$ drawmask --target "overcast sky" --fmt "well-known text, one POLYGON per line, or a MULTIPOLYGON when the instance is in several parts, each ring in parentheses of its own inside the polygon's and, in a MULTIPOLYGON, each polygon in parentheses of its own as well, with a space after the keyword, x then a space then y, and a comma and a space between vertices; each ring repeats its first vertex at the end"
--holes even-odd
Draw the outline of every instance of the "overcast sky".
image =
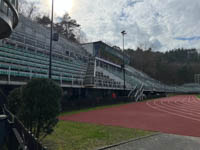
POLYGON ((72 0, 73 5, 69 12, 70 16, 75 19, 76 19, 79 24, 81 24, 82 31, 86 33, 89 42, 94 41, 101 40, 109 43, 113 45, 122 46, 122 40, 121 31, 125 29, 127 33, 125 40, 125 48, 132 48, 141 47, 145 48, 152 47, 153 50, 165 51, 170 49, 179 48, 200 48, 200 0, 72 0))

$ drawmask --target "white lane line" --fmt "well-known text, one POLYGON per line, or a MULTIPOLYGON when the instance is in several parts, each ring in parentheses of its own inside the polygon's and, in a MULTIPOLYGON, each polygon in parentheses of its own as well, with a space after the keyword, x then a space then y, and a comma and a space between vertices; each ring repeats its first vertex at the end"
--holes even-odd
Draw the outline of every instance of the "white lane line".
POLYGON ((174 103, 170 102, 166 103, 168 104, 164 103, 167 105, 176 109, 185 110, 191 111, 194 112, 200 112, 200 104, 196 105, 198 104, 194 105, 192 105, 188 104, 187 106, 183 105, 182 106, 178 105, 176 105, 177 102, 176 100, 176 103, 172 102, 174 103))
POLYGON ((173 108, 180 110, 187 111, 196 112, 200 112, 200 107, 199 107, 195 106, 197 107, 193 106, 193 107, 186 106, 182 107, 184 106, 178 106, 174 104, 168 103, 160 103, 162 104, 170 107, 173 108))
MULTIPOLYGON (((167 106, 164 108, 172 108, 174 112, 175 110, 180 111, 181 111, 181 113, 185 112, 189 114, 194 116, 199 117, 199 114, 196 113, 200 113, 198 112, 200 111, 196 110, 196 106, 192 108, 194 109, 190 110, 192 109, 188 109, 188 107, 185 107, 184 109, 181 107, 176 105, 169 100, 168 103, 164 103, 161 101, 158 102, 161 103, 157 105, 167 106)), ((191 97, 186 98, 188 97, 184 98, 184 99, 181 99, 181 101, 185 101, 185 100, 185 98, 187 103, 188 102, 191 100, 191 97)), ((180 101, 180 99, 176 99, 178 100, 175 100, 175 102, 180 101)))
POLYGON ((189 117, 182 115, 180 115, 176 113, 171 112, 158 108, 154 106, 153 106, 147 102, 146 104, 151 108, 156 110, 159 111, 167 113, 173 115, 185 118, 192 120, 194 120, 200 122, 200 119, 196 119, 196 118, 189 117))
MULTIPOLYGON (((185 108, 192 109, 192 110, 196 109, 200 110, 200 102, 196 102, 196 101, 193 96, 192 99, 190 98, 191 99, 188 103, 187 101, 180 106, 181 108, 185 108)), ((178 102, 176 101, 176 103, 180 103, 178 102)))
MULTIPOLYGON (((167 100, 169 103, 174 105, 175 104, 177 105, 175 106, 181 107, 185 108, 183 107, 188 106, 190 106, 193 110, 194 107, 197 108, 199 107, 200 109, 200 103, 193 102, 196 100, 194 100, 194 96, 191 96, 190 95, 189 99, 186 97, 183 98, 185 99, 179 99, 173 100, 175 99, 171 100, 173 99, 167 100), (192 99, 190 98, 192 97, 192 99)), ((166 102, 165 100, 164 102, 166 102)))
POLYGON ((191 117, 200 119, 200 116, 184 110, 179 111, 181 110, 179 110, 175 107, 171 108, 173 107, 170 107, 162 102, 161 100, 160 103, 158 103, 154 102, 154 106, 155 104, 157 108, 158 107, 168 111, 178 113, 183 115, 187 115, 191 117))
POLYGON ((155 104, 165 109, 167 109, 171 111, 174 111, 186 114, 196 117, 199 117, 200 119, 200 117, 198 113, 200 113, 200 111, 188 109, 187 108, 183 109, 184 108, 177 107, 174 105, 169 104, 161 102, 159 103, 157 103, 155 104))
MULTIPOLYGON (((147 106, 148 106, 153 109, 163 112, 173 115, 185 118, 192 120, 194 120, 200 122, 200 119, 195 118, 183 115, 177 113, 171 112, 167 110, 162 109, 158 107, 154 106, 149 102, 146 102, 147 106)), ((176 98, 178 98, 177 96, 176 98)), ((151 102, 153 102, 152 100, 151 102)))

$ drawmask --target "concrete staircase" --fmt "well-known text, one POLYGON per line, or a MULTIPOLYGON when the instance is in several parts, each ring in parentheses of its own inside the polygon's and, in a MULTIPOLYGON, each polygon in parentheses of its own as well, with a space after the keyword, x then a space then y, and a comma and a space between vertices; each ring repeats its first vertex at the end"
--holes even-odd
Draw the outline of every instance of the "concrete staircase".
POLYGON ((143 84, 139 87, 137 86, 130 91, 128 95, 129 98, 132 99, 137 102, 141 100, 143 100, 144 85, 143 84))
POLYGON ((88 65, 85 78, 84 79, 84 83, 83 83, 85 87, 94 87, 95 86, 94 82, 95 74, 95 58, 91 58, 88 62, 88 65))

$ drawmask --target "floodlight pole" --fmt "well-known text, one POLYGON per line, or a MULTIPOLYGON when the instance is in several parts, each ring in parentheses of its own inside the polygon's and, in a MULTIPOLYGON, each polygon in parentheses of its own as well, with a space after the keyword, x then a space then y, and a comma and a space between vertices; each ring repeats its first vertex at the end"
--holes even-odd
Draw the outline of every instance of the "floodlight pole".
POLYGON ((51 21, 51 25, 50 40, 50 48, 49 63, 49 79, 53 78, 52 77, 52 51, 53 37, 53 27, 54 13, 54 0, 52 0, 52 10, 51 14, 52 12, 51 21))
POLYGON ((127 34, 126 31, 122 31, 121 33, 123 37, 123 71, 124 85, 124 93, 126 89, 125 78, 125 59, 124 46, 124 36, 127 34))

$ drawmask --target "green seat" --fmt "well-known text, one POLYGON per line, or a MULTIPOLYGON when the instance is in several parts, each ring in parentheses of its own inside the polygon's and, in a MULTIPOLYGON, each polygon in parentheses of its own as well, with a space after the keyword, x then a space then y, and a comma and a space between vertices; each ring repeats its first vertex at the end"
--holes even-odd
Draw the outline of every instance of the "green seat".
POLYGON ((0 70, 0 74, 3 75, 8 75, 8 72, 3 70, 0 70))

